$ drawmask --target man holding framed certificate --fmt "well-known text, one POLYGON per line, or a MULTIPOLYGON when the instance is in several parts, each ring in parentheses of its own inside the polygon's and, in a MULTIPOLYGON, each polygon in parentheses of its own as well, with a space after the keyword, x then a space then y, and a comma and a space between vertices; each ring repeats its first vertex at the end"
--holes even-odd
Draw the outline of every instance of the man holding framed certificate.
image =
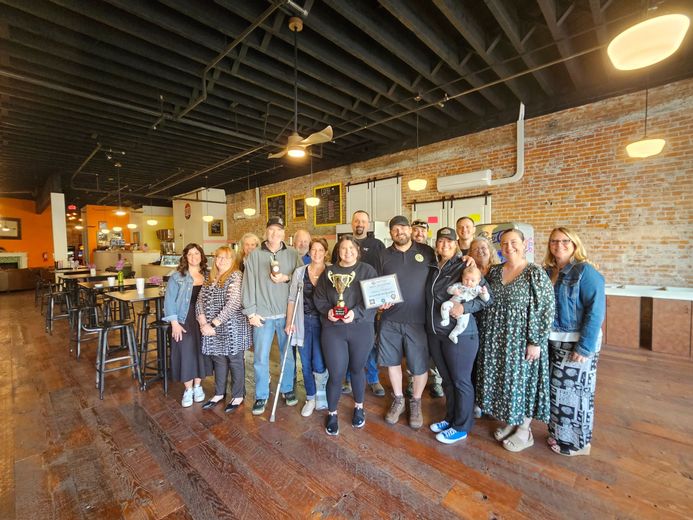
MULTIPOLYGON (((418 430, 423 424, 423 417, 421 409, 421 396, 428 380, 429 357, 427 338, 425 327, 426 311, 425 299, 422 294, 422 289, 425 285, 429 270, 435 259, 433 250, 429 246, 412 241, 412 230, 408 219, 403 216, 396 216, 389 221, 390 235, 394 243, 380 253, 379 273, 384 280, 388 275, 398 279, 402 302, 393 304, 387 303, 381 306, 383 310, 380 325, 378 359, 379 365, 387 367, 394 396, 391 406, 385 417, 386 423, 396 424, 405 408, 403 389, 402 358, 406 356, 408 370, 413 374, 413 389, 409 410, 409 426, 418 430)), ((368 281, 374 284, 377 279, 368 281)))

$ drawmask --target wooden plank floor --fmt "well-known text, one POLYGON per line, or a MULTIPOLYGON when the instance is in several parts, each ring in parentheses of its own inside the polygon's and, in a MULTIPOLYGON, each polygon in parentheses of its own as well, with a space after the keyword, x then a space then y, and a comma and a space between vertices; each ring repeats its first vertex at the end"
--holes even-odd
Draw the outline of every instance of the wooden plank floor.
MULTIPOLYGON (((489 436, 496 424, 490 419, 479 420, 467 441, 449 447, 437 443, 428 429, 413 431, 403 421, 392 427, 382 420, 388 401, 367 394, 367 423, 363 431, 350 428, 351 398, 341 400, 342 433, 335 439, 324 434, 324 411, 302 419, 298 407, 279 406, 275 424, 251 415, 249 402, 236 414, 226 417, 222 410, 202 411, 198 405, 183 410, 179 404, 181 385, 174 384, 167 398, 158 384, 140 393, 125 371, 107 375, 106 398, 101 402, 94 387, 94 344, 87 345, 79 362, 68 354, 66 322, 57 323, 53 337, 45 334, 40 313, 34 308, 32 292, 0 294, 0 408, 0 519, 92 518, 165 519, 267 518, 692 518, 693 510, 693 363, 672 357, 606 347, 600 362, 593 455, 581 458, 561 458, 546 448, 546 426, 534 426, 535 446, 517 455, 505 451, 489 436)), ((424 399, 426 423, 442 418, 444 401, 424 399)), ((214 389, 211 377, 203 384, 209 396, 214 389)), ((246 382, 252 397, 252 381, 246 382)))

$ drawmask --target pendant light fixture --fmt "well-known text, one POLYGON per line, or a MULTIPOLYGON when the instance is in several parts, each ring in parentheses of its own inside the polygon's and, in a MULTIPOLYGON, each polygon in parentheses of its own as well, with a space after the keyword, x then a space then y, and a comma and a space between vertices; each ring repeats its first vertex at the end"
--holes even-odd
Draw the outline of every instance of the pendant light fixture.
POLYGON ((116 168, 117 176, 118 200, 118 208, 115 212, 115 215, 120 216, 124 216, 128 213, 122 209, 121 199, 120 176, 120 169, 123 165, 119 162, 114 162, 114 168, 116 168))
MULTIPOLYGON (((305 203, 307 206, 314 207, 318 206, 320 203, 320 198, 314 195, 305 198, 305 203)), ((313 158, 311 153, 310 158, 310 185, 312 190, 313 182, 313 158)))
MULTIPOLYGON (((253 217, 256 213, 256 208, 250 206, 243 209, 243 213, 248 217, 253 217)), ((248 191, 250 191, 250 168, 249 161, 247 161, 247 173, 248 191)))
POLYGON ((628 156, 634 158, 647 158, 659 154, 662 150, 667 141, 661 138, 649 139, 647 137, 648 101, 648 88, 645 91, 645 110, 644 133, 642 139, 632 142, 626 146, 626 151, 628 156))
POLYGON ((133 230, 138 228, 137 224, 132 223, 128 223, 127 226, 128 229, 133 230))
MULTIPOLYGON (((415 191, 421 191, 425 189, 427 185, 427 180, 422 178, 418 177, 408 181, 408 186, 410 190, 415 191)), ((420 174, 419 173, 419 115, 416 111, 416 175, 420 174)))
POLYGON ((205 206, 206 210, 205 214, 202 218, 203 221, 208 223, 213 221, 214 220, 214 216, 210 215, 209 212, 209 208, 208 199, 209 195, 208 190, 208 176, 205 176, 205 206))
POLYGON ((152 226, 158 225, 158 221, 154 218, 152 213, 153 211, 152 200, 150 197, 150 207, 149 205, 150 211, 150 218, 146 220, 147 225, 152 226))
POLYGON ((659 62, 667 58, 676 52, 680 46, 690 25, 690 20, 688 16, 681 14, 668 14, 648 19, 630 27, 615 37, 607 47, 607 53, 614 67, 619 70, 633 70, 643 68, 659 62))

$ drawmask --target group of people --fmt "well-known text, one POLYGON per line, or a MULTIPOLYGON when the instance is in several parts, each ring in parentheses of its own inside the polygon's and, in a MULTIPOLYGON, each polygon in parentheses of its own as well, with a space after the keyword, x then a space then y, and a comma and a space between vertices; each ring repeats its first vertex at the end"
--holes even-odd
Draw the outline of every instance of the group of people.
POLYGON ((236 411, 245 397, 244 351, 254 346, 254 415, 263 415, 270 395, 269 351, 276 336, 283 367, 279 391, 288 407, 299 403, 295 392, 296 352, 300 358, 307 400, 300 413, 307 418, 316 410, 327 409, 325 429, 330 436, 339 434, 338 404, 343 393, 353 394, 352 428, 362 428, 366 421, 364 403, 367 384, 376 396, 386 394, 378 378, 378 365, 386 368, 393 397, 384 419, 394 425, 406 411, 410 427, 417 429, 424 425, 421 400, 431 373, 431 395, 445 395, 445 416, 429 425, 439 442, 451 445, 467 437, 475 418, 487 413, 502 423, 492 434, 508 451, 519 452, 533 445, 532 419, 549 423, 549 447, 556 453, 569 456, 590 454, 596 373, 605 308, 604 279, 588 258, 579 236, 563 226, 551 231, 542 267, 526 260, 527 243, 520 229, 507 229, 500 238, 501 262, 489 239, 475 234, 475 222, 467 216, 458 220, 455 227, 438 229, 434 248, 427 245, 429 223, 396 215, 389 223, 392 244, 388 247, 368 233, 370 222, 365 210, 352 214, 352 234, 340 236, 328 262, 328 243, 301 230, 294 235, 294 247, 286 246, 283 218, 269 217, 264 241, 249 233, 243 236, 239 253, 222 246, 214 252, 214 265, 208 270, 205 254, 196 243, 185 247, 176 273, 169 280, 165 300, 165 319, 171 322, 171 362, 173 378, 184 383, 183 406, 205 401, 201 380, 214 373, 216 394, 202 405, 206 410, 227 398, 226 413, 236 411), (361 281, 396 274, 402 301, 377 307, 365 303, 360 286, 361 281), (404 359, 410 379, 407 391, 402 367, 404 359))

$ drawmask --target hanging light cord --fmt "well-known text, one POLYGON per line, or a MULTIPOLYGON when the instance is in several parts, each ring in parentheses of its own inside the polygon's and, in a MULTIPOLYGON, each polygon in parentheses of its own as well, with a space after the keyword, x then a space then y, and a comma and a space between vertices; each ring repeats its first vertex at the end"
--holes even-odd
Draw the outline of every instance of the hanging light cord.
POLYGON ((298 106, 297 83, 297 39, 298 27, 294 27, 294 85, 294 133, 298 133, 297 129, 298 127, 297 118, 298 120, 298 106))
POLYGON ((648 100, 649 90, 650 89, 646 88, 645 99, 645 112, 644 131, 644 135, 646 138, 647 134, 647 130, 648 112, 648 100))

